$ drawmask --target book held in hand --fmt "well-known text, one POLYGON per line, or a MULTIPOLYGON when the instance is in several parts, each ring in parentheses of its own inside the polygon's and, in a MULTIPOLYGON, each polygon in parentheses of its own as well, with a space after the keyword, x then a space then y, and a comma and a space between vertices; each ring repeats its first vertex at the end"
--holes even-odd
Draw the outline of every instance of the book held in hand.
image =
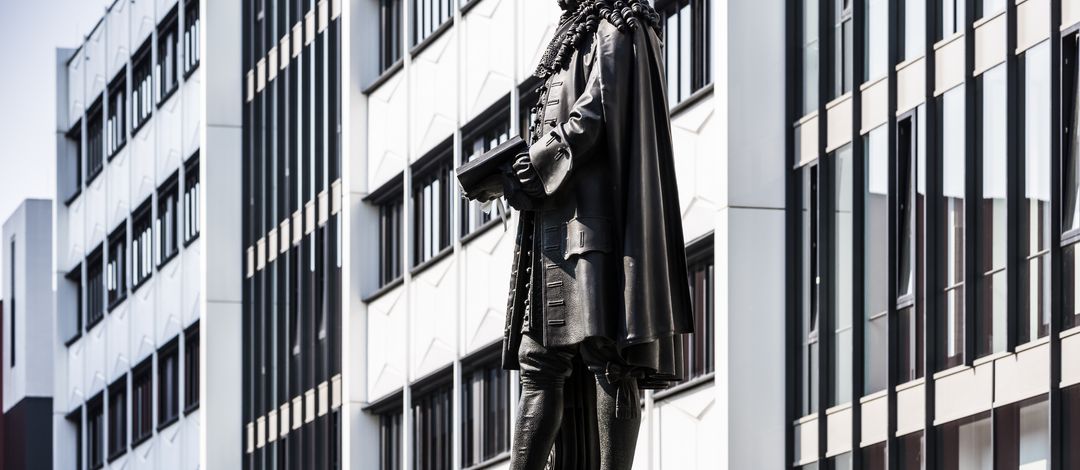
POLYGON ((528 151, 528 146, 522 138, 515 136, 502 144, 476 158, 465 163, 456 169, 456 174, 464 196, 469 199, 483 202, 503 196, 503 175, 512 175, 512 165, 518 156, 528 151))

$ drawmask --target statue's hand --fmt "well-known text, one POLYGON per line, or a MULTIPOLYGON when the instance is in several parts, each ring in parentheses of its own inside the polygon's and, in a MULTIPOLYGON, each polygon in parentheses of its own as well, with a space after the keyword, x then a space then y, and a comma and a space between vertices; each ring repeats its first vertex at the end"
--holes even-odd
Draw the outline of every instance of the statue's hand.
POLYGON ((543 187, 535 170, 532 165, 528 154, 520 154, 513 165, 513 170, 518 180, 521 184, 522 189, 530 198, 538 199, 545 196, 545 192, 543 187))

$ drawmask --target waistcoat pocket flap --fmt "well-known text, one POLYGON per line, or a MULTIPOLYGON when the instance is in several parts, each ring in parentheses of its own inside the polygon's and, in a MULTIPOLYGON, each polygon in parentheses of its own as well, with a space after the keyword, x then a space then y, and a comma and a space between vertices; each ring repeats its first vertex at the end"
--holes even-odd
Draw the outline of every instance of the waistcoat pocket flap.
POLYGON ((601 217, 577 217, 567 222, 566 229, 565 255, 566 259, 592 251, 597 251, 610 253, 612 249, 611 225, 609 219, 601 217))

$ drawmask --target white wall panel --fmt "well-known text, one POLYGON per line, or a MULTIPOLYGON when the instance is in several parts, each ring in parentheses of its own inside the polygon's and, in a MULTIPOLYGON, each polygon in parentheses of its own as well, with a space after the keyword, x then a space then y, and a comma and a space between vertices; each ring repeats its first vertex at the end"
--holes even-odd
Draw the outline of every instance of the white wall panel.
POLYGON ((135 365, 140 363, 143 359, 152 355, 156 349, 154 332, 155 316, 155 281, 152 277, 149 282, 130 294, 127 304, 130 309, 130 344, 131 364, 135 365))
MULTIPOLYGON (((186 327, 199 319, 200 313, 201 292, 200 259, 202 248, 202 238, 198 238, 186 247, 182 248, 180 257, 182 261, 181 273, 182 279, 181 284, 182 296, 179 313, 182 324, 186 327)), ((163 334, 167 333, 167 330, 163 330, 163 334)))
POLYGON ((914 108, 920 104, 925 100, 926 80, 926 61, 921 58, 897 70, 897 113, 900 114, 914 108))
POLYGON ((154 156, 156 173, 155 180, 155 186, 160 185, 177 170, 185 159, 182 149, 183 132, 182 127, 183 118, 182 107, 183 100, 179 93, 174 93, 162 106, 156 109, 153 119, 157 131, 156 136, 156 151, 154 156))
POLYGON ((86 387, 86 397, 92 397, 106 386, 106 374, 105 370, 106 354, 106 323, 103 319, 88 332, 84 334, 84 338, 86 349, 85 359, 83 371, 84 375, 83 382, 86 387))
POLYGON ((105 174, 100 174, 84 188, 82 199, 85 203, 85 224, 86 234, 85 241, 87 254, 103 242, 108 230, 106 222, 106 178, 105 174))
POLYGON ((125 301, 105 315, 103 322, 106 328, 107 345, 105 347, 105 371, 108 384, 112 384, 117 378, 127 373, 133 365, 129 348, 130 328, 130 306, 129 301, 125 301))
POLYGON ((935 425, 974 415, 990 409, 992 405, 994 368, 992 363, 988 363, 975 367, 966 369, 936 378, 935 397, 935 412, 934 421, 935 425))
POLYGON ((103 175, 108 184, 106 210, 105 214, 106 234, 111 234, 113 230, 128 219, 132 208, 130 196, 131 184, 130 177, 131 173, 130 164, 130 147, 126 146, 104 165, 106 165, 103 175))
POLYGON ((64 411, 71 411, 78 408, 87 397, 85 391, 86 389, 84 371, 84 360, 85 346, 88 341, 88 335, 84 335, 84 338, 78 340, 68 347, 66 353, 67 369, 67 390, 63 397, 57 397, 57 399, 66 400, 66 406, 64 411))
POLYGON ((406 354, 404 337, 407 333, 405 329, 405 288, 399 287, 382 295, 368 306, 368 323, 367 354, 369 380, 367 401, 372 402, 388 394, 401 388, 404 383, 406 367, 405 359, 406 354))
POLYGON ((133 135, 128 143, 129 149, 131 171, 130 175, 131 181, 131 205, 134 210, 155 192, 156 187, 155 160, 155 140, 154 135, 156 117, 152 117, 137 134, 133 135))
POLYGON ((995 370, 994 379, 995 385, 993 401, 995 407, 1006 405, 1049 392, 1050 358, 1050 348, 1047 342, 1037 347, 1026 349, 1015 354, 996 360, 994 364, 995 370))
POLYGON ((411 161, 419 159, 427 152, 453 135, 456 129, 455 111, 458 97, 453 93, 456 89, 457 66, 456 29, 451 29, 425 48, 421 53, 414 57, 410 69, 412 87, 410 123, 411 161))
POLYGON ((68 79, 67 88, 67 99, 68 121, 64 127, 71 128, 75 123, 80 121, 88 104, 84 95, 85 81, 83 62, 84 52, 80 49, 73 56, 70 60, 67 67, 67 75, 68 79))
POLYGON ((462 335, 464 354, 472 352, 502 338, 505 324, 506 306, 517 222, 516 217, 511 219, 505 231, 502 226, 497 226, 478 236, 463 247, 461 259, 464 277, 461 288, 461 294, 464 298, 464 309, 462 335))
POLYGON ((716 150, 716 137, 715 102, 711 99, 704 99, 673 117, 671 125, 676 175, 678 181, 679 197, 683 219, 685 237, 690 240, 711 231, 715 225, 715 214, 723 190, 715 177, 723 164, 716 150))
POLYGON ((67 208, 67 231, 66 235, 67 241, 66 246, 60 245, 57 251, 57 258, 58 268, 62 271, 68 272, 83 261, 88 251, 84 241, 86 236, 85 231, 86 227, 85 220, 86 197, 78 197, 67 208))
POLYGON ((144 0, 149 2, 152 1, 155 5, 155 11, 156 23, 159 23, 173 8, 177 6, 178 2, 177 0, 144 0))
POLYGON ((457 325, 457 317, 455 304, 449 300, 455 298, 457 290, 456 276, 457 268, 455 260, 451 257, 433 264, 413 278, 410 291, 411 297, 410 309, 412 313, 412 336, 410 357, 411 377, 421 377, 450 364, 454 359, 457 350, 455 340, 457 325))
POLYGON ((114 2, 106 18, 105 23, 107 33, 106 46, 106 63, 107 71, 106 80, 111 81, 126 65, 132 52, 129 43, 129 2, 124 0, 114 2))
POLYGON ((368 97, 369 115, 373 117, 368 120, 368 135, 367 162, 369 170, 368 189, 373 191, 402 171, 405 167, 407 151, 406 129, 407 121, 406 102, 407 89, 404 73, 399 73, 384 83, 368 97))
POLYGON ((703 387, 678 396, 668 401, 655 403, 654 416, 658 422, 657 449, 660 455, 661 469, 705 469, 714 468, 719 457, 716 444, 718 437, 716 414, 716 394, 713 387, 703 387))
POLYGON ((897 394, 897 428, 896 435, 901 436, 924 428, 925 408, 925 389, 923 384, 921 383, 909 387, 904 386, 898 387, 897 394))
POLYGON ((146 470, 157 469, 166 470, 169 466, 159 466, 157 463, 157 453, 158 449, 157 442, 158 438, 156 436, 131 449, 126 460, 124 468, 134 470, 146 470))
POLYGON ((175 336, 163 327, 170 322, 178 323, 185 304, 182 300, 184 296, 182 277, 184 255, 188 252, 182 249, 181 253, 167 264, 158 269, 155 273, 156 293, 156 307, 153 313, 155 320, 154 338, 156 342, 163 343, 166 339, 175 336))
POLYGON ((183 429, 183 433, 180 439, 183 452, 182 460, 177 468, 184 470, 199 470, 199 435, 201 424, 201 413, 195 412, 186 416, 181 423, 183 429))
POLYGON ((201 116, 202 110, 200 89, 202 80, 201 67, 181 84, 183 121, 180 131, 182 136, 181 161, 186 161, 195 151, 199 149, 201 137, 201 116))
POLYGON ((130 9, 131 35, 133 47, 139 47, 146 39, 150 37, 156 25, 153 0, 128 0, 131 2, 130 9))
POLYGON ((462 38, 461 62, 462 66, 462 122, 468 122, 512 90, 515 85, 513 75, 513 41, 505 40, 514 36, 514 2, 510 0, 481 0, 465 16, 461 30, 462 38))
POLYGON ((185 454, 184 449, 183 440, 185 436, 183 427, 187 422, 188 418, 184 418, 184 420, 174 423, 158 432, 154 439, 158 447, 158 455, 160 468, 165 469, 177 469, 181 468, 180 464, 184 459, 198 454, 185 454))
POLYGON ((86 71, 86 101, 87 107, 102 95, 107 81, 106 74, 106 52, 105 48, 106 36, 104 25, 99 25, 97 29, 93 31, 84 46, 84 64, 86 71))
POLYGON ((861 417, 861 446, 867 446, 886 441, 888 433, 888 416, 887 397, 883 394, 862 402, 861 417))
POLYGON ((554 34, 561 11, 557 2, 520 0, 516 3, 519 14, 520 49, 518 55, 519 77, 523 79, 531 75, 536 65, 539 61, 549 41, 554 34))

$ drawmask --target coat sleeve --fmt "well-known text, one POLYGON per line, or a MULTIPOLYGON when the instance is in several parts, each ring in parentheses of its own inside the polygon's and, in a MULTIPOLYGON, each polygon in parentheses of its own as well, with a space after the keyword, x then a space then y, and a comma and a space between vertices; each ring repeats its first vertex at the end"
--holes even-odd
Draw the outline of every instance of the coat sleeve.
POLYGON ((619 115, 612 115, 612 104, 620 103, 626 98, 633 61, 633 47, 632 36, 621 32, 608 24, 597 31, 594 43, 594 64, 589 72, 584 90, 573 106, 567 120, 556 124, 550 132, 536 141, 529 149, 530 161, 543 187, 545 194, 550 196, 559 190, 572 173, 575 166, 583 163, 591 157, 594 147, 603 139, 605 127, 611 125, 610 119, 618 119, 619 115))

